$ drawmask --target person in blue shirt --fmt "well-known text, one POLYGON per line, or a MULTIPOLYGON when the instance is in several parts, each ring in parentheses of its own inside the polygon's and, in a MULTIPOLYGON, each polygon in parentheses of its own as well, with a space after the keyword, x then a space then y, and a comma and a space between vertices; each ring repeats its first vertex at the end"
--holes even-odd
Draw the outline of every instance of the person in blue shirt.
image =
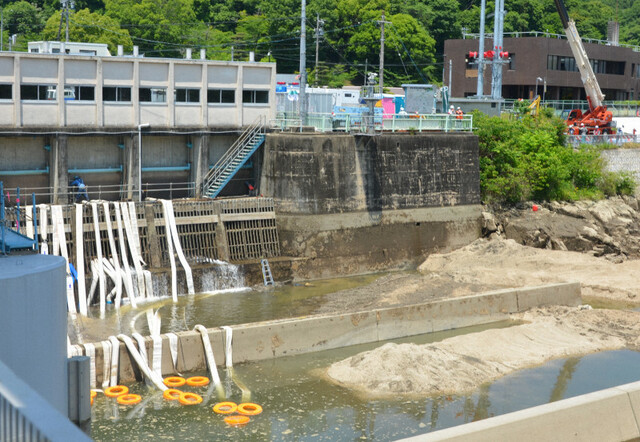
POLYGON ((75 176, 73 180, 69 185, 72 189, 75 195, 75 201, 77 202, 86 201, 90 200, 87 192, 86 187, 81 177, 75 176))

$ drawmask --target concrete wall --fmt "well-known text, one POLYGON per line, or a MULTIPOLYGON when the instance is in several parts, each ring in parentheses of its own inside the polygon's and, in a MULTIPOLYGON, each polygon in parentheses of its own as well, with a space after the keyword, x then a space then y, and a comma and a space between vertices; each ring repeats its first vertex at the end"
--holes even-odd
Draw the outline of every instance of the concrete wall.
POLYGON ((638 184, 640 184, 640 149, 612 149, 602 151, 601 156, 607 160, 607 170, 615 172, 625 171, 631 173, 635 178, 638 184))
POLYGON ((279 216, 279 230, 283 255, 310 258, 297 264, 295 271, 299 278, 310 278, 341 274, 352 274, 416 265, 434 250, 447 250, 467 244, 480 236, 480 199, 477 136, 470 134, 455 134, 385 135, 373 137, 344 135, 268 134, 264 150, 260 192, 275 199, 279 216))
MULTIPOLYGON (((577 282, 530 288, 503 290, 484 294, 437 301, 409 306, 381 309, 357 313, 315 316, 232 326, 233 334, 233 363, 240 363, 312 352, 421 334, 498 321, 507 319, 509 314, 542 305, 566 305, 575 306, 580 304, 580 286, 577 282)), ((197 332, 190 331, 177 333, 179 338, 177 371, 185 373, 202 371, 206 368, 201 337, 197 332)), ((120 347, 120 361, 119 376, 120 382, 131 382, 135 379, 140 379, 140 374, 122 343, 120 347)), ((209 335, 217 365, 225 364, 224 346, 224 332, 220 329, 209 329, 209 335)), ((165 375, 173 372, 168 339, 163 335, 162 371, 165 375)), ((98 382, 102 379, 103 356, 101 343, 96 343, 96 370, 98 382)), ((151 354, 152 341, 147 339, 147 350, 151 354)))
POLYGON ((0 358, 5 365, 35 390, 63 415, 68 414, 67 349, 66 333, 67 329, 66 282, 65 260, 61 257, 46 255, 0 256, 0 338, 0 358))
POLYGON ((640 382, 636 382, 583 395, 479 421, 409 438, 402 440, 407 442, 456 441, 492 442, 501 441, 566 441, 570 440, 600 442, 637 441, 640 437, 640 382))

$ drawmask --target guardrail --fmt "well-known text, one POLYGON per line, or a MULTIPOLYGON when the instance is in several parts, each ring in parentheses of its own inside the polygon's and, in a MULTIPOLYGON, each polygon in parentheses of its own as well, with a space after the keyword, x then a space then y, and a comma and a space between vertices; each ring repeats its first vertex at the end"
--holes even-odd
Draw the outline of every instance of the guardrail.
POLYGON ((629 143, 638 143, 640 140, 640 135, 622 134, 606 134, 602 135, 567 135, 566 140, 566 145, 577 146, 584 144, 593 145, 602 144, 621 145, 629 143))
POLYGON ((10 369, 0 361, 0 440, 16 442, 40 442, 44 441, 59 442, 90 441, 92 440, 85 434, 65 416, 53 407, 41 396, 20 378, 10 369))
MULTIPOLYGON (((374 130, 378 132, 422 132, 427 131, 450 132, 471 132, 473 128, 473 118, 471 114, 464 115, 460 118, 446 114, 388 114, 386 115, 375 115, 373 123, 374 130)), ((316 113, 307 115, 306 123, 302 126, 313 126, 319 132, 366 132, 371 118, 370 116, 361 114, 342 114, 316 113)), ((272 128, 283 130, 299 129, 301 125, 301 119, 282 115, 269 122, 272 128)))

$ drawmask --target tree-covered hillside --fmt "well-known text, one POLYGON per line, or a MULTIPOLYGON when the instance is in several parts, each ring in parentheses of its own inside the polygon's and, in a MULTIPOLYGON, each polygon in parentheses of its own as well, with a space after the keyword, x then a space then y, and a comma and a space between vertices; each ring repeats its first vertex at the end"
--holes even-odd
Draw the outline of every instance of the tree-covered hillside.
MULTIPOLYGON (((208 58, 223 60, 246 60, 250 51, 254 51, 258 60, 278 62, 278 72, 296 73, 299 65, 300 19, 301 1, 294 0, 75 0, 75 11, 70 11, 69 26, 70 41, 106 42, 113 53, 119 43, 129 52, 135 44, 148 56, 180 57, 186 48, 206 48, 208 58)), ((480 0, 307 0, 307 67, 313 84, 317 68, 319 85, 362 84, 366 70, 378 70, 380 43, 380 20, 385 13, 385 84, 389 86, 410 83, 441 82, 444 41, 450 38, 461 38, 463 27, 469 32, 478 32, 480 0), (320 36, 318 66, 315 67, 316 27, 320 36)), ((26 50, 27 41, 64 39, 65 31, 59 0, 13 1, 0 0, 4 24, 3 45, 7 51, 10 36, 17 34, 16 50, 26 50)), ((640 45, 640 0, 564 0, 583 37, 606 39, 607 21, 618 19, 621 42, 640 45)), ((540 31, 563 33, 553 0, 505 0, 505 32, 540 31)), ((493 13, 494 2, 487 0, 487 14, 493 13)), ((492 32, 493 22, 487 18, 486 31, 492 32)))

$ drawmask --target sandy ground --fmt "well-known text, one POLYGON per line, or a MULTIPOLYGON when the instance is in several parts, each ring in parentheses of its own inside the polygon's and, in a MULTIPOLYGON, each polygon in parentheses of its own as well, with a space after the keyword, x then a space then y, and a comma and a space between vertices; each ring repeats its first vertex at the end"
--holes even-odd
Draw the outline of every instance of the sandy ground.
MULTIPOLYGON (((375 350, 357 355, 334 364, 327 370, 327 376, 335 382, 368 395, 427 395, 464 392, 475 389, 482 384, 523 368, 539 365, 551 359, 621 348, 638 348, 640 343, 640 311, 583 308, 555 307, 513 315, 512 319, 524 321, 521 325, 455 337, 429 345, 387 344, 375 350)), ((627 260, 618 264, 583 253, 532 248, 520 245, 513 240, 495 239, 482 239, 451 253, 431 255, 420 267, 418 274, 391 274, 369 286, 332 295, 323 309, 355 310, 368 307, 406 304, 444 297, 459 296, 508 287, 519 287, 569 281, 581 281, 583 295, 633 304, 640 301, 640 260, 627 260)))

